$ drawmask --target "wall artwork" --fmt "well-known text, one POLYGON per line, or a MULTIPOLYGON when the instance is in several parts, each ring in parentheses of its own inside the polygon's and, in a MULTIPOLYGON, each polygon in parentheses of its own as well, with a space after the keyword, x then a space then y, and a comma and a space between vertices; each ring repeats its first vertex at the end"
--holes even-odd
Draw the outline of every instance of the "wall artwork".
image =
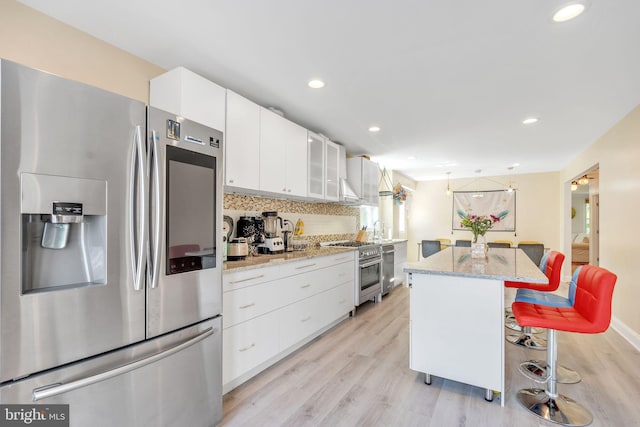
POLYGON ((458 211, 462 211, 468 215, 487 216, 493 215, 496 216, 505 211, 507 212, 503 219, 493 225, 490 231, 500 231, 515 232, 516 216, 516 191, 494 190, 492 191, 453 191, 453 198, 452 221, 452 230, 466 230, 461 224, 461 219, 458 211))

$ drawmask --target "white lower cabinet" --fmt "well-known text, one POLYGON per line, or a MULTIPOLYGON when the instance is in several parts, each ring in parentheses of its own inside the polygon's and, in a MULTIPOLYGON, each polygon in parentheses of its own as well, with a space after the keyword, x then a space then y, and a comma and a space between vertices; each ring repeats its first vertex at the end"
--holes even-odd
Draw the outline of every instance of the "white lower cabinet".
POLYGON ((223 280, 223 391, 227 392, 321 333, 329 326, 347 315, 354 308, 355 264, 354 251, 323 256, 245 271, 225 273, 223 280))
POLYGON ((249 371, 253 368, 275 356, 279 352, 278 337, 278 329, 279 317, 277 312, 272 312, 223 330, 223 385, 249 371))

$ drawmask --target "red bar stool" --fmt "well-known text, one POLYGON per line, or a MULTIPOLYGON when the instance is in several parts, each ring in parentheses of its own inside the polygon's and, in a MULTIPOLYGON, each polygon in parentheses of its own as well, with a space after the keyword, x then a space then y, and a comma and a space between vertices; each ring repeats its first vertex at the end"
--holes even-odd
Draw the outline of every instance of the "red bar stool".
POLYGON ((589 411, 571 398, 558 394, 556 390, 557 382, 557 331, 574 332, 592 334, 604 332, 610 325, 612 295, 617 276, 605 269, 585 264, 580 272, 578 277, 573 307, 555 307, 515 301, 512 305, 513 312, 520 324, 524 326, 548 328, 547 337, 548 342, 547 357, 549 368, 549 376, 546 390, 534 388, 520 390, 517 395, 517 399, 527 410, 544 419, 567 426, 587 426, 594 419, 589 411))
MULTIPOLYGON (((542 260, 546 260, 544 272, 548 279, 548 283, 546 284, 523 282, 517 282, 505 281, 505 286, 512 288, 521 288, 546 292, 552 292, 558 289, 560 282, 561 270, 565 257, 562 253, 555 251, 551 251, 542 260)), ((522 328, 521 334, 511 334, 506 336, 506 340, 513 344, 537 350, 546 350, 546 343, 544 339, 534 336, 530 327, 526 327, 518 322, 522 328)))

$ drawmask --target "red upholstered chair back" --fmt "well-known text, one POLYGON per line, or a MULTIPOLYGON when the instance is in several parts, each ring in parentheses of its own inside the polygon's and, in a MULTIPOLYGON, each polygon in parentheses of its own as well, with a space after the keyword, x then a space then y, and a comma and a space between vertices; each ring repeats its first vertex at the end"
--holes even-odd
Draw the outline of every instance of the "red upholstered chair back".
POLYGON ((546 291, 551 292, 557 290, 560 284, 561 271, 563 262, 565 258, 564 254, 557 251, 550 251, 546 264, 545 273, 549 281, 549 285, 546 291))
POLYGON ((609 327, 611 316, 612 294, 618 276, 603 268, 590 265, 583 265, 578 277, 574 305, 574 309, 588 321, 591 323, 592 330, 587 333, 597 333, 604 332, 609 327))

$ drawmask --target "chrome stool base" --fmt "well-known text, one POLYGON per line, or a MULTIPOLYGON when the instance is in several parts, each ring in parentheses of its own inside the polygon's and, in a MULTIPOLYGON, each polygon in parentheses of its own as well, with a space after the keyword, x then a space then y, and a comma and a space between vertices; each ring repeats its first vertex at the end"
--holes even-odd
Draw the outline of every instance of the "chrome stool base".
MULTIPOLYGON (((539 383, 545 383, 549 380, 548 371, 548 365, 546 361, 538 360, 529 360, 520 364, 519 367, 521 374, 530 379, 539 383)), ((557 365, 556 382, 563 384, 574 384, 581 381, 581 377, 579 373, 563 366, 557 365)))
POLYGON ((543 351, 547 349, 546 343, 546 339, 536 337, 532 335, 524 334, 525 333, 517 335, 513 334, 508 335, 505 339, 512 344, 531 349, 543 351))
POLYGON ((517 400, 530 412, 546 420, 566 426, 579 427, 591 424, 593 420, 591 413, 581 405, 570 398, 562 395, 558 395, 553 399, 542 389, 524 389, 517 392, 517 400))
MULTIPOLYGON (((509 329, 513 330, 517 332, 522 332, 523 330, 522 326, 519 325, 516 320, 515 317, 511 316, 507 316, 506 318, 505 316, 505 327, 509 329)), ((532 329, 531 327, 531 333, 542 333, 546 331, 546 329, 542 328, 533 327, 532 329)))

